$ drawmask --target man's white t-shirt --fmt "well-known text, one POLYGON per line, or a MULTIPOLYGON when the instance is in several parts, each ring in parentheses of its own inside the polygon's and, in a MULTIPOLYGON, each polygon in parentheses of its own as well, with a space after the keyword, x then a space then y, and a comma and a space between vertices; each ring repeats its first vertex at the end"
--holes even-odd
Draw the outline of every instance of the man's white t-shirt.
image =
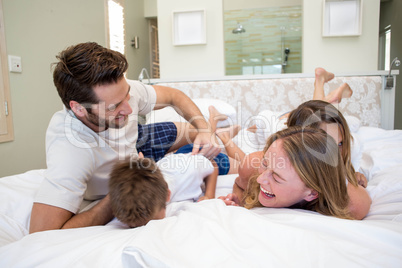
POLYGON ((133 154, 137 154, 136 143, 138 136, 138 115, 146 115, 154 108, 156 101, 156 93, 152 86, 145 85, 137 81, 127 80, 130 87, 130 105, 133 111, 129 116, 127 125, 120 129, 109 129, 99 133, 93 131, 76 118, 72 111, 65 109, 55 113, 49 124, 46 135, 46 148, 47 168, 45 172, 45 178, 40 187, 35 198, 34 202, 55 206, 77 213, 83 200, 96 200, 104 197, 108 192, 109 174, 114 163, 118 160, 122 160, 133 154))

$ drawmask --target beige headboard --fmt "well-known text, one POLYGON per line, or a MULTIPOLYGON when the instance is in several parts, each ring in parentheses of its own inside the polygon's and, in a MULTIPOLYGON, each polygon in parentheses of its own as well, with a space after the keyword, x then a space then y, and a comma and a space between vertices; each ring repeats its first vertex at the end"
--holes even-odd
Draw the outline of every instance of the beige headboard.
MULTIPOLYGON (((157 84, 168 86, 179 89, 192 98, 206 98, 219 99, 228 102, 236 108, 239 122, 243 127, 250 125, 253 116, 257 115, 262 110, 269 110, 281 112, 285 112, 290 111, 295 108, 301 103, 311 99, 313 95, 314 85, 314 78, 281 78, 263 79, 233 80, 185 82, 165 82, 157 84)), ((379 74, 378 76, 351 76, 337 77, 324 86, 326 94, 340 86, 344 82, 348 83, 354 92, 351 98, 342 100, 337 106, 340 111, 345 115, 349 115, 354 116, 360 119, 363 126, 381 127, 381 102, 382 78, 379 74)))

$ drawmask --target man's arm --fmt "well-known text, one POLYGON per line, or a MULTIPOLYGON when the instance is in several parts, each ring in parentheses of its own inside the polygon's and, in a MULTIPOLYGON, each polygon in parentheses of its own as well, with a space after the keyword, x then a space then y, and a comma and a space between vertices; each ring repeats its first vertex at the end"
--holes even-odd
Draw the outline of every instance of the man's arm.
MULTIPOLYGON (((186 120, 198 130, 198 133, 194 140, 193 152, 194 154, 199 153, 203 154, 206 158, 214 158, 220 151, 216 138, 215 133, 212 133, 211 127, 205 119, 200 110, 188 96, 179 90, 170 87, 154 85, 153 86, 156 92, 157 98, 155 109, 160 109, 168 106, 172 106, 178 114, 182 115, 186 120), (201 150, 198 148, 203 147, 201 150)), ((188 135, 182 135, 178 132, 178 136, 186 137, 188 135)))
POLYGON ((31 233, 48 230, 61 229, 65 222, 67 222, 73 215, 73 213, 67 210, 52 206, 44 204, 38 203, 34 203, 32 209, 30 221, 30 228, 29 232, 31 233))
POLYGON ((70 211, 57 207, 40 203, 34 203, 33 205, 30 223, 30 228, 29 232, 32 233, 42 231, 60 229, 76 228, 100 225, 104 225, 112 220, 114 218, 110 205, 110 199, 108 194, 105 198, 89 210, 75 215, 70 211))

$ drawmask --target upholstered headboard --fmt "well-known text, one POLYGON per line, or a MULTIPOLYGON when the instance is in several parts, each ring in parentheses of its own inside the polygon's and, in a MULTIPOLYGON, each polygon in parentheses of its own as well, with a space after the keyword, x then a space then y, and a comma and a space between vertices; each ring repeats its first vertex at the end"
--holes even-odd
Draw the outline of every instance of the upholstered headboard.
MULTIPOLYGON (((168 86, 179 89, 192 98, 206 98, 219 99, 228 102, 236 108, 238 116, 238 123, 245 127, 251 125, 253 117, 263 110, 269 110, 281 112, 285 112, 290 111, 295 108, 301 103, 311 99, 313 95, 314 85, 314 78, 310 77, 306 78, 300 77, 295 78, 250 79, 242 80, 199 81, 193 82, 189 81, 183 82, 163 82, 158 84, 168 86)), ((355 116, 360 119, 362 126, 366 126, 381 127, 381 96, 383 81, 382 75, 376 76, 349 76, 337 77, 325 85, 325 94, 339 87, 343 83, 348 83, 354 92, 351 98, 342 100, 337 106, 340 111, 345 115, 355 116)))

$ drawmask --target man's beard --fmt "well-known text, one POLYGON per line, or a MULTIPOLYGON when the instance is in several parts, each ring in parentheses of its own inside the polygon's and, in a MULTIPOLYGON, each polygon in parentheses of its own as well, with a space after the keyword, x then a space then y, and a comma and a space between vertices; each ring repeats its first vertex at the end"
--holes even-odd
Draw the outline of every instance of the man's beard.
POLYGON ((88 121, 100 128, 104 128, 105 130, 109 128, 113 128, 117 129, 121 128, 125 126, 127 122, 127 120, 123 120, 125 121, 121 123, 123 124, 116 124, 116 120, 115 119, 111 120, 108 120, 100 118, 98 115, 92 113, 88 113, 87 120, 88 118, 88 121))

